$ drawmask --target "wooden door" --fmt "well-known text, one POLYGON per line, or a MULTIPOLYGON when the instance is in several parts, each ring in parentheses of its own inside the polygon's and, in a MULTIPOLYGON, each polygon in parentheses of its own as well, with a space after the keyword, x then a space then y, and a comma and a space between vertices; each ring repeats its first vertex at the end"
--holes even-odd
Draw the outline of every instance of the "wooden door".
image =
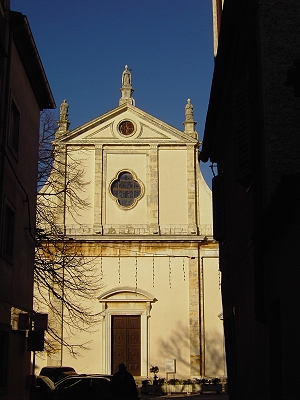
POLYGON ((118 372, 118 365, 121 363, 125 363, 128 371, 134 376, 140 376, 141 372, 141 341, 140 316, 132 315, 116 315, 112 317, 112 341, 111 339, 112 347, 112 373, 118 372))

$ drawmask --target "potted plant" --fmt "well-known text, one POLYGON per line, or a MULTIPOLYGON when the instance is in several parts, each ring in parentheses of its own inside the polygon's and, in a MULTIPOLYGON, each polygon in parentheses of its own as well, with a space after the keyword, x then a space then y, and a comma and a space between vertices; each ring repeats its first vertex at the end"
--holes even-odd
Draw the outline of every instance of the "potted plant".
POLYGON ((187 393, 192 393, 193 391, 193 386, 194 382, 190 379, 185 379, 187 380, 183 380, 183 390, 187 393))
POLYGON ((146 380, 143 380, 142 383, 141 393, 144 394, 148 394, 148 386, 150 382, 147 378, 146 380))
POLYGON ((150 371, 150 372, 154 374, 153 379, 153 385, 158 385, 158 376, 156 375, 159 371, 159 368, 156 366, 151 366, 150 371))
POLYGON ((183 385, 182 380, 176 379, 177 378, 173 378, 169 380, 168 379, 167 385, 168 383, 168 392, 173 393, 181 393, 183 390, 183 385))
POLYGON ((219 395, 222 391, 222 385, 219 378, 213 378, 212 380, 208 380, 204 378, 201 381, 201 388, 200 392, 201 394, 205 392, 215 392, 219 395))
POLYGON ((142 381, 142 385, 141 392, 142 394, 157 395, 162 395, 163 393, 162 386, 164 382, 164 379, 159 379, 157 375, 158 371, 159 373, 159 368, 156 366, 152 366, 151 365, 150 372, 154 374, 152 383, 151 385, 151 381, 147 379, 142 381))

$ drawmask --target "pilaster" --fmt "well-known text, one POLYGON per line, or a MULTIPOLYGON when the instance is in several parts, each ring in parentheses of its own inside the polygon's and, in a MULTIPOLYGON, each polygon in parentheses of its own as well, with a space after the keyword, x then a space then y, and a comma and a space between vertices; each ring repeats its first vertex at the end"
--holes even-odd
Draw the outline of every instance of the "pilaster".
POLYGON ((196 194, 197 190, 196 185, 196 181, 195 148, 194 144, 187 146, 187 184, 188 206, 188 225, 190 234, 197 234, 197 220, 196 199, 196 194))
POLYGON ((94 188, 94 229, 95 233, 102 233, 102 214, 103 206, 102 208, 103 189, 104 191, 103 182, 103 145, 95 145, 95 170, 94 181, 95 179, 94 188))
POLYGON ((200 317, 199 294, 199 286, 200 282, 199 275, 199 260, 198 255, 195 254, 195 258, 193 257, 189 259, 189 309, 190 331, 190 375, 193 376, 197 375, 201 375, 201 350, 199 354, 201 329, 200 324, 200 317))
POLYGON ((148 180, 149 178, 148 187, 151 189, 147 197, 148 220, 149 228, 151 234, 159 234, 159 208, 158 201, 159 203, 158 190, 158 178, 159 180, 158 171, 158 145, 151 145, 149 151, 148 174, 148 180))
POLYGON ((54 179, 53 177, 54 186, 57 196, 53 196, 57 204, 55 215, 56 220, 55 222, 63 235, 65 232, 66 220, 67 194, 66 196, 67 186, 67 145, 60 145, 55 148, 55 157, 53 171, 54 179))

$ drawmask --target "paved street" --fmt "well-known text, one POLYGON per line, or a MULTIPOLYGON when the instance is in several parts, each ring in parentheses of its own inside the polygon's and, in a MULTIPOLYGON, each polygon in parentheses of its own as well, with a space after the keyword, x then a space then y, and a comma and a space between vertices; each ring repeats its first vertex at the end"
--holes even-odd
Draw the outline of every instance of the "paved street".
POLYGON ((143 400, 163 399, 164 400, 178 400, 182 399, 189 400, 228 400, 228 395, 224 393, 220 394, 210 393, 207 393, 203 394, 187 394, 181 395, 182 394, 167 395, 160 396, 146 395, 140 395, 140 399, 143 400))

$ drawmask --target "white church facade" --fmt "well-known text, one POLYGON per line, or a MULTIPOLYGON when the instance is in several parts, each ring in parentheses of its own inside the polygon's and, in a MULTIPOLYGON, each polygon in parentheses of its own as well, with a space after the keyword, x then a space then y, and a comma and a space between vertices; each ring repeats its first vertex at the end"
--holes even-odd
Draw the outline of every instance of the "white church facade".
MULTIPOLYGON (((68 106, 65 101, 61 107, 59 126, 53 145, 61 157, 65 170, 65 180, 68 175, 68 168, 74 160, 82 165, 84 183, 84 198, 88 200, 86 205, 75 218, 67 203, 60 207, 61 213, 57 222, 66 237, 83 248, 87 258, 93 256, 102 278, 102 289, 97 296, 94 307, 101 317, 98 326, 91 332, 78 331, 77 337, 78 343, 88 343, 89 350, 83 351, 80 357, 75 359, 66 351, 58 356, 53 355, 37 360, 40 366, 60 363, 73 366, 80 373, 113 373, 120 362, 124 362, 135 377, 149 377, 151 364, 159 367, 159 377, 167 377, 166 365, 175 359, 176 368, 175 377, 184 379, 203 376, 221 376, 225 374, 224 363, 222 311, 218 265, 218 245, 212 238, 212 194, 199 169, 198 150, 200 145, 196 131, 192 105, 189 99, 185 108, 184 130, 180 131, 135 106, 131 74, 126 66, 122 76, 121 98, 117 107, 69 132, 68 106)), ((67 339, 67 328, 64 334, 67 339)))

